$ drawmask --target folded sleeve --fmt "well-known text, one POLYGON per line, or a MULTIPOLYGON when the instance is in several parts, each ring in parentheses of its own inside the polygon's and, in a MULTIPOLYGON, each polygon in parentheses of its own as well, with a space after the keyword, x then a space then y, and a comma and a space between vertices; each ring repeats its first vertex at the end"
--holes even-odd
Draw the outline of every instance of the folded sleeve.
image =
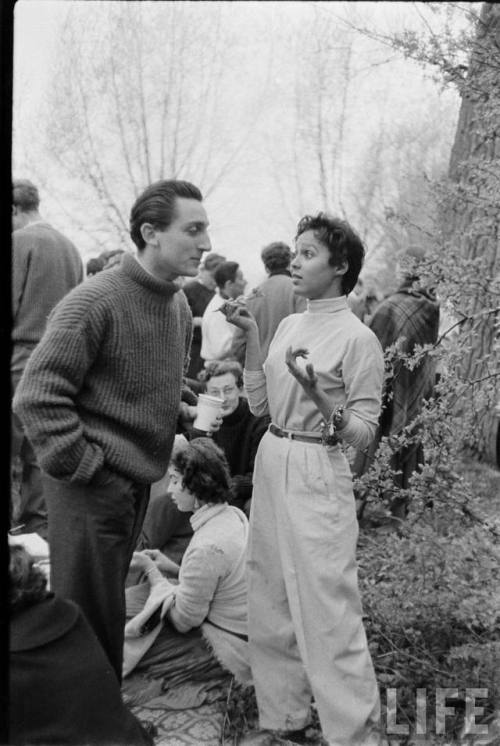
POLYGON ((346 395, 346 407, 350 415, 348 423, 338 431, 343 440, 349 445, 355 448, 366 448, 374 438, 377 428, 381 405, 382 389, 384 377, 384 362, 383 353, 379 342, 373 333, 367 329, 367 333, 361 338, 355 338, 348 343, 345 355, 343 359, 343 377, 346 395))
POLYGON ((244 387, 247 395, 250 411, 256 416, 260 417, 269 414, 266 379, 265 374, 263 369, 256 371, 250 371, 245 369, 243 375, 244 387))

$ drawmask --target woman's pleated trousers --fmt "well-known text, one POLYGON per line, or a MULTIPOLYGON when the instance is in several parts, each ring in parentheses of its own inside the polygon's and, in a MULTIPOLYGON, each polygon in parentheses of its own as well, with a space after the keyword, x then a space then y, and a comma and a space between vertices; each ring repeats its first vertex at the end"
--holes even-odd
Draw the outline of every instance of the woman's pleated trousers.
POLYGON ((268 432, 261 441, 255 463, 248 560, 250 656, 262 728, 295 730, 308 723, 312 694, 318 711, 324 736, 331 746, 351 746, 379 743, 379 694, 363 625, 355 555, 358 530, 349 466, 340 448, 279 438, 268 432))

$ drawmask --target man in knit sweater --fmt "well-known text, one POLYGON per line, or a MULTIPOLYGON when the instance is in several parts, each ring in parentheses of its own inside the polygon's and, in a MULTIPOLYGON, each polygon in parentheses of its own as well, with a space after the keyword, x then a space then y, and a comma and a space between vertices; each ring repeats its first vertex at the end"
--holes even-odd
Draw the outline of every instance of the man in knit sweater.
POLYGON ((138 249, 137 259, 127 252, 115 270, 96 274, 69 293, 53 312, 41 342, 30 359, 13 403, 33 444, 44 473, 49 516, 49 541, 51 553, 51 588, 55 593, 79 603, 106 651, 119 679, 121 679, 125 613, 124 594, 125 578, 148 503, 150 485, 165 473, 174 438, 184 375, 188 365, 192 326, 189 305, 175 280, 181 276, 196 276, 203 253, 211 249, 207 231, 208 221, 199 189, 184 181, 158 181, 147 188, 137 199, 130 214, 131 236, 138 249))
MULTIPOLYGON (((40 340, 45 329, 48 315, 59 301, 83 279, 83 265, 78 251, 70 241, 43 219, 39 212, 39 195, 36 186, 27 180, 14 180, 12 196, 12 320, 11 389, 15 391, 30 355, 40 340)), ((19 418, 12 413, 11 437, 11 525, 23 525, 23 532, 36 532, 47 539, 47 512, 44 499, 40 470, 32 447, 24 432, 19 418)))

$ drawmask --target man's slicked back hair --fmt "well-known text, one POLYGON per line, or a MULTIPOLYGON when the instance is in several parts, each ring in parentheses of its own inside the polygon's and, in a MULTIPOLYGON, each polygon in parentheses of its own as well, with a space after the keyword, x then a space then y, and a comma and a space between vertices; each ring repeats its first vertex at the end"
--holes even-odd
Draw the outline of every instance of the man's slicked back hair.
POLYGON ((178 180, 161 180, 149 185, 137 199, 132 207, 130 217, 130 234, 133 241, 140 251, 144 249, 145 243, 140 230, 143 223, 149 223, 157 230, 166 230, 175 217, 175 198, 193 199, 201 202, 203 198, 200 190, 190 182, 178 180))

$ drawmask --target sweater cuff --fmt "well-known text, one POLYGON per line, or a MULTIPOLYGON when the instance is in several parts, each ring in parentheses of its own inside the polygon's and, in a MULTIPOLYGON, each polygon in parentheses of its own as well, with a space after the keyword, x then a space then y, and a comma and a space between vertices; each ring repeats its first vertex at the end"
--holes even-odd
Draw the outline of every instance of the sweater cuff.
POLYGON ((70 478, 70 482, 85 484, 89 483, 97 472, 102 469, 104 462, 104 454, 101 448, 97 445, 86 442, 84 453, 77 468, 70 478))

